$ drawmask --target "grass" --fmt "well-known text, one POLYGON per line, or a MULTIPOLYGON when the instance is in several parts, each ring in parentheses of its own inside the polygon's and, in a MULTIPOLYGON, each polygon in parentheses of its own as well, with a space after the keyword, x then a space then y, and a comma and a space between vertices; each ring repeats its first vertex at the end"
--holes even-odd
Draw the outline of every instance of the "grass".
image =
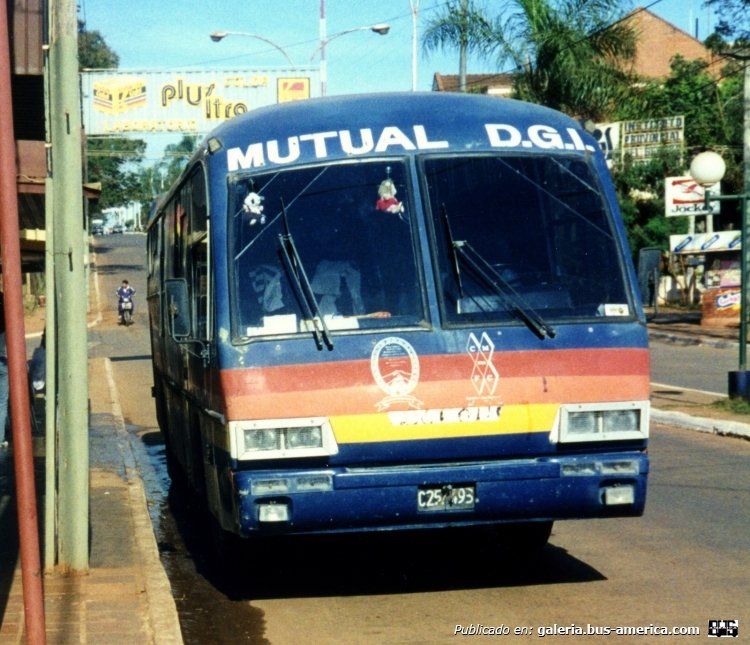
POLYGON ((729 413, 741 415, 750 415, 750 402, 744 398, 738 397, 717 400, 710 405, 715 408, 729 413))

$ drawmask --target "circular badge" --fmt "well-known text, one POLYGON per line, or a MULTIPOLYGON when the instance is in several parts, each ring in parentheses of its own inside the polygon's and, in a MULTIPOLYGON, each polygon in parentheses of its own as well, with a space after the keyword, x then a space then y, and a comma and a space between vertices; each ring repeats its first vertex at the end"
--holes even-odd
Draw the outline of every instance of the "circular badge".
POLYGON ((404 402, 413 407, 418 407, 420 402, 411 395, 419 381, 420 370, 418 357, 413 347, 404 339, 396 337, 387 337, 378 342, 374 347, 371 356, 371 371, 377 385, 387 396, 377 406, 383 409, 398 401, 404 402))

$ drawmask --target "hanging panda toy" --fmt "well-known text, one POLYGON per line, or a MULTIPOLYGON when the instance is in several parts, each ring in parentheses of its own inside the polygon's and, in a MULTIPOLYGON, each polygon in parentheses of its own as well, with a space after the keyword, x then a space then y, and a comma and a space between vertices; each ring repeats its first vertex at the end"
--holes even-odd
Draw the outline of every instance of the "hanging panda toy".
POLYGON ((253 226, 257 224, 264 225, 266 221, 266 216, 264 213, 264 208, 262 204, 264 197, 255 192, 250 192, 245 198, 243 202, 243 210, 250 215, 248 225, 253 226))

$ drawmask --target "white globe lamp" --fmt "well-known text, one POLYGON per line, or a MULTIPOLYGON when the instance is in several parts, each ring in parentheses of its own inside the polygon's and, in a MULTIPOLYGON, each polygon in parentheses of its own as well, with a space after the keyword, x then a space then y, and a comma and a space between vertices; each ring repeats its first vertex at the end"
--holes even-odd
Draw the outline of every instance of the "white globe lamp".
POLYGON ((711 151, 705 151, 695 156, 690 165, 690 176, 703 186, 711 186, 721 181, 726 171, 726 166, 725 162, 721 156, 715 152, 711 151))

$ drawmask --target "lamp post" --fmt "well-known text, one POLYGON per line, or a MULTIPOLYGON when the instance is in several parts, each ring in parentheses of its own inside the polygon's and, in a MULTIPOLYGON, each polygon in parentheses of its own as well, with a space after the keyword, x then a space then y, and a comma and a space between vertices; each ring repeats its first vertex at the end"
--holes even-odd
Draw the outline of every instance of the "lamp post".
POLYGON ((327 73, 326 46, 333 40, 347 34, 359 31, 371 31, 379 35, 386 35, 390 29, 390 25, 385 23, 380 23, 372 25, 351 28, 334 34, 329 37, 325 37, 325 16, 322 2, 321 5, 321 28, 320 26, 321 41, 320 45, 313 53, 310 58, 311 61, 320 51, 320 67, 321 89, 321 96, 326 96, 327 90, 327 73))
MULTIPOLYGON (((326 37, 325 26, 325 12, 323 0, 321 0, 320 45, 312 54, 310 58, 311 62, 320 51, 320 66, 321 96, 325 96, 327 91, 327 75, 326 46, 333 40, 347 34, 359 31, 371 31, 380 35, 386 35, 390 29, 390 24, 382 23, 351 28, 326 37)), ((218 42, 228 36, 241 36, 253 38, 263 41, 282 53, 291 66, 296 67, 284 49, 268 39, 255 33, 231 31, 217 31, 210 34, 211 41, 218 42)))
POLYGON ((419 9, 419 0, 410 0, 410 5, 412 17, 412 45, 411 62, 412 92, 416 91, 417 83, 417 21, 419 9))
POLYGON ((257 34, 247 32, 227 31, 217 31, 210 34, 211 41, 218 42, 228 36, 240 36, 253 38, 259 40, 268 44, 280 52, 286 59, 292 67, 296 67, 287 53, 283 48, 266 38, 257 34))
MULTIPOLYGON (((748 267, 750 267, 750 256, 747 207, 748 203, 748 193, 732 195, 713 195, 706 189, 704 197, 706 208, 710 209, 710 201, 741 201, 741 275, 740 288, 741 292, 740 309, 739 352, 739 365, 737 371, 730 371, 728 377, 728 393, 730 397, 741 397, 750 401, 750 372, 747 367, 748 313, 750 313, 750 301, 748 267)), ((723 178, 726 168, 725 162, 716 152, 706 151, 697 155, 690 164, 690 175, 701 185, 705 187, 719 182, 723 178)))

